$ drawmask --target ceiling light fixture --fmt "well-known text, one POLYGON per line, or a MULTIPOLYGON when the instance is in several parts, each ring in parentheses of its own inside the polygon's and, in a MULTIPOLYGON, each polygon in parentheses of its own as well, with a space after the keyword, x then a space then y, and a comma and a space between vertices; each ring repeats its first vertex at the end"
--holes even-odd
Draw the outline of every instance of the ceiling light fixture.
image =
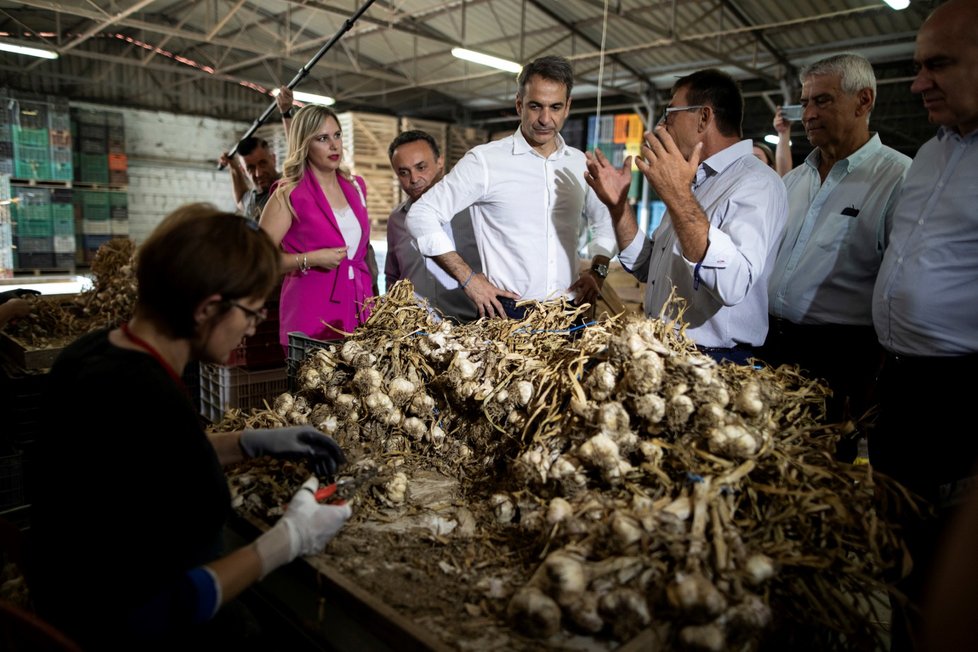
MULTIPOLYGON (((335 104, 335 99, 331 97, 298 91, 293 90, 293 99, 297 101, 308 103, 317 104, 325 106, 331 106, 335 104)), ((275 97, 279 96, 280 89, 276 88, 271 91, 271 94, 275 97)))
POLYGON ((36 57, 48 59, 58 59, 59 53, 50 50, 13 44, 12 43, 0 41, 0 51, 4 51, 36 57))
POLYGON ((462 48, 455 47, 451 50, 452 55, 458 58, 512 73, 518 73, 523 69, 520 64, 489 55, 462 48))
POLYGON ((910 3, 910 0, 884 0, 884 2, 894 10, 902 10, 908 7, 910 3))

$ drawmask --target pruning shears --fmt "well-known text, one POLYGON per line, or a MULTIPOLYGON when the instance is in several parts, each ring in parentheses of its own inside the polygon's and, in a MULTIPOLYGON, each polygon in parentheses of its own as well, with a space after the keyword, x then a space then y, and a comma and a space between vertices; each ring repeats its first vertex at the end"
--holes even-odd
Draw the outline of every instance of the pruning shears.
POLYGON ((348 500, 353 498, 359 488, 369 481, 376 474, 376 470, 370 470, 356 477, 345 477, 319 488, 314 494, 316 501, 320 503, 337 504, 343 504, 348 500))

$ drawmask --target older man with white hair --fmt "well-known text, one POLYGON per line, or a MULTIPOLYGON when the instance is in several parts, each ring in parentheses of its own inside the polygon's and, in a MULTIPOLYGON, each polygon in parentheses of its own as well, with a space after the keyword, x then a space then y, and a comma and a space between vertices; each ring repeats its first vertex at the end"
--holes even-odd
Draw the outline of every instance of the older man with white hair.
MULTIPOLYGON (((860 418, 870 406, 871 389, 881 361, 881 352, 872 321, 872 292, 888 239, 891 217, 911 159, 882 143, 878 134, 869 131, 869 120, 876 98, 876 79, 870 62, 857 54, 845 53, 824 58, 804 68, 801 73, 802 124, 814 149, 804 162, 783 177, 788 197, 788 221, 769 282, 769 331, 761 357, 771 364, 799 364, 804 371, 827 382, 833 393, 827 409, 831 422, 860 418)), ((850 462, 856 455, 855 431, 838 445, 837 457, 850 462)))

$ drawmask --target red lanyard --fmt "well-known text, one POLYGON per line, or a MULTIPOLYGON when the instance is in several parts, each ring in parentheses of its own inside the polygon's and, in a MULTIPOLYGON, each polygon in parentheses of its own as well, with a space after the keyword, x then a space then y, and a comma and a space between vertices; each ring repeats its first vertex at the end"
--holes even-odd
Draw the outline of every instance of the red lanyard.
POLYGON ((124 322, 120 326, 121 330, 127 338, 150 354, 167 372, 182 390, 184 393, 189 395, 189 391, 186 386, 181 377, 174 369, 151 344, 136 335, 129 329, 128 324, 124 322))

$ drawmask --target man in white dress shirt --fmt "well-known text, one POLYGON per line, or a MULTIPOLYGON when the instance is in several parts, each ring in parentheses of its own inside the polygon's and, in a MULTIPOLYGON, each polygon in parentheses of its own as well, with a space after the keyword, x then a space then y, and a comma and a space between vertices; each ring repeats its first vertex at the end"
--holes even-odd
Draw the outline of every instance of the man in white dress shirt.
POLYGON ((709 68, 679 79, 674 85, 671 101, 654 130, 645 134, 641 158, 635 162, 668 209, 652 238, 639 232, 634 213, 626 198, 631 179, 631 156, 616 170, 599 151, 588 155, 587 182, 610 208, 623 266, 639 280, 646 283, 645 314, 658 318, 674 290, 687 303, 682 317, 689 337, 713 359, 745 364, 764 341, 768 326, 767 282, 786 219, 787 205, 784 185, 776 172, 753 155, 751 140, 742 139, 743 98, 737 83, 724 72, 709 68))
MULTIPOLYGON (((477 314, 474 306, 456 280, 450 276, 432 259, 424 256, 417 250, 417 244, 407 231, 407 216, 410 206, 443 177, 444 159, 434 138, 426 132, 413 130, 399 134, 389 145, 389 159, 400 184, 408 198, 390 213, 387 224, 387 240, 388 248, 385 265, 386 288, 390 288, 398 281, 405 278, 411 281, 417 295, 428 300, 429 305, 445 317, 461 322, 476 320, 477 314)), ((475 243, 471 220, 468 210, 463 210, 442 228, 463 260, 475 271, 481 271, 481 263, 475 243)))
POLYGON ((513 136, 472 148, 442 180, 413 204, 409 212, 408 227, 422 254, 430 256, 458 282, 481 316, 522 315, 513 303, 520 300, 547 300, 564 296, 593 305, 607 271, 607 264, 615 251, 615 239, 607 209, 584 182, 585 160, 583 152, 566 145, 559 133, 570 111, 573 70, 565 58, 548 56, 534 60, 524 67, 517 80, 516 109, 520 117, 520 127, 513 136), (457 252, 441 226, 469 207, 484 274, 472 269, 457 252), (590 233, 589 252, 593 258, 590 270, 579 272, 577 249, 582 218, 587 220, 590 233))
MULTIPOLYGON (((812 377, 824 379, 833 392, 828 402, 827 420, 834 422, 860 418, 869 409, 871 392, 883 357, 872 324, 872 293, 890 229, 890 220, 911 159, 881 143, 879 134, 869 132, 869 119, 876 99, 876 79, 871 63, 860 55, 848 53, 827 57, 806 67, 801 73, 802 123, 814 148, 804 162, 783 177, 788 193, 789 218, 769 282, 770 329, 760 357, 772 365, 797 364, 812 377)), ((837 458, 850 463, 856 457, 856 430, 839 442, 837 458)))
MULTIPOLYGON (((886 354, 878 384, 880 409, 877 427, 869 433, 869 451, 872 468, 893 477, 936 507, 936 517, 916 521, 908 510, 900 510, 902 530, 913 560, 912 574, 896 587, 910 599, 909 608, 897 602, 891 628, 891 650, 918 649, 974 649, 976 603, 958 594, 944 594, 941 608, 931 610, 931 640, 921 643, 915 609, 934 574, 935 549, 963 497, 977 486, 978 440, 970 423, 978 365, 978 40, 978 1, 950 0, 938 6, 923 23, 917 35, 914 62, 917 72, 910 90, 920 95, 930 122, 938 126, 937 134, 919 149, 906 176, 892 220, 890 239, 877 277, 872 302, 873 324, 886 354), (972 644, 946 646, 964 631, 969 631, 972 644)), ((965 583, 974 580, 975 552, 950 572, 959 573, 965 583)))

